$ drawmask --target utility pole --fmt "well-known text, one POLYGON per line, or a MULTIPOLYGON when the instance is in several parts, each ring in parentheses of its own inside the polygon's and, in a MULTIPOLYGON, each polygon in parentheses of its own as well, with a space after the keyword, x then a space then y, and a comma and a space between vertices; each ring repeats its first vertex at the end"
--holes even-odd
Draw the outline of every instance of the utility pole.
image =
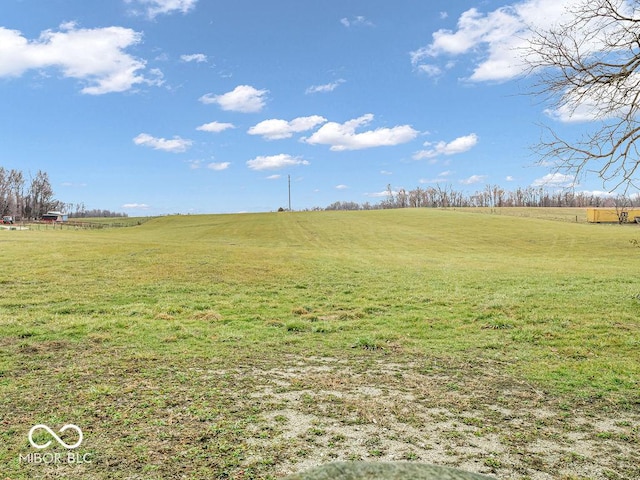
POLYGON ((290 175, 288 175, 288 210, 291 211, 291 184, 290 175))

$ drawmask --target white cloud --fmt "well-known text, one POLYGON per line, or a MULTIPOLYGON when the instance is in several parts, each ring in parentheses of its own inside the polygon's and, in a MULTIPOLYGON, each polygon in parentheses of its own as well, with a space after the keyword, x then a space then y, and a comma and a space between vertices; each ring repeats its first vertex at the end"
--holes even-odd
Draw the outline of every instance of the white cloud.
POLYGON ((411 59, 414 66, 418 68, 425 63, 431 64, 434 58, 444 56, 473 55, 475 65, 469 81, 502 81, 514 78, 523 74, 526 68, 522 58, 522 47, 526 46, 530 37, 531 28, 547 26, 562 17, 566 11, 567 3, 575 0, 562 1, 554 0, 525 0, 514 4, 505 6, 487 13, 482 13, 476 8, 472 8, 462 13, 458 20, 456 30, 441 29, 433 33, 431 43, 411 53, 411 59))
POLYGON ((640 192, 630 194, 626 194, 622 192, 611 191, 589 190, 584 190, 576 193, 587 195, 604 198, 626 198, 630 200, 636 201, 636 200, 640 199, 640 192))
POLYGON ((183 139, 177 136, 172 139, 169 139, 154 137, 146 133, 141 133, 133 139, 135 144, 141 146, 146 146, 158 150, 174 153, 180 153, 185 151, 192 145, 192 141, 187 139, 183 139))
MULTIPOLYGON (((579 192, 585 195, 589 195, 597 197, 609 197, 609 198, 618 196, 620 194, 613 192, 602 191, 596 190, 592 190, 594 191, 585 191, 579 192)), ((631 195, 631 198, 635 197, 639 194, 634 194, 636 195, 631 195)))
POLYGON ((138 209, 145 210, 150 208, 150 206, 146 204, 142 203, 129 203, 122 205, 122 207, 120 208, 127 209, 138 209))
POLYGON ((436 143, 427 142, 423 145, 429 148, 422 150, 414 154, 413 158, 417 160, 428 158, 433 158, 442 155, 453 155, 463 153, 474 147, 478 142, 478 136, 474 133, 468 135, 459 137, 450 142, 441 141, 436 143))
POLYGON ((151 85, 156 86, 160 86, 164 84, 164 75, 162 71, 160 69, 156 68, 153 68, 149 69, 149 74, 155 78, 149 78, 145 80, 145 83, 151 85))
POLYGON ((78 25, 79 24, 75 21, 69 21, 65 22, 62 22, 59 26, 60 30, 75 30, 78 25))
POLYGON ((382 170, 381 169, 380 174, 385 175, 392 175, 393 173, 393 172, 385 170, 382 170))
POLYGON ((272 170, 279 169, 291 166, 304 165, 309 165, 309 162, 303 159, 286 154, 277 154, 279 155, 267 156, 259 156, 246 162, 248 167, 253 170, 272 170))
POLYGON ((216 171, 221 171, 225 170, 230 166, 230 162, 212 162, 207 165, 207 168, 216 171))
POLYGON ((537 179, 532 182, 532 186, 537 187, 565 188, 573 187, 575 184, 575 179, 573 176, 559 173, 550 173, 537 179))
POLYGON ((470 185, 484 182, 487 177, 487 175, 473 175, 469 177, 460 181, 461 184, 466 185, 470 185))
POLYGON ((309 94, 318 93, 325 93, 334 91, 341 84, 347 82, 343 79, 339 79, 335 81, 327 84, 322 85, 312 86, 307 89, 305 93, 309 94))
MULTIPOLYGON (((387 190, 383 190, 385 191, 369 193, 365 193, 365 196, 375 198, 383 198, 388 197, 390 192, 387 190)), ((397 195, 399 193, 396 191, 391 190, 391 194, 393 195, 397 195)))
POLYGON ((270 140, 290 138, 293 134, 313 129, 318 125, 324 123, 328 120, 321 116, 313 115, 315 116, 299 117, 289 121, 278 119, 271 119, 265 120, 250 128, 247 133, 251 135, 260 135, 264 138, 270 140))
POLYGON ((198 126, 195 130, 216 133, 218 133, 228 129, 232 129, 236 127, 231 123, 223 123, 215 121, 209 123, 198 126))
POLYGON ((203 54, 184 54, 186 55, 181 55, 181 60, 185 62, 193 62, 200 63, 207 62, 207 56, 203 54))
POLYGON ((449 181, 448 177, 453 174, 453 172, 448 170, 449 171, 444 171, 438 174, 437 178, 433 179, 420 179, 418 183, 425 184, 440 183, 444 182, 449 181))
MULTIPOLYGON (((619 97, 620 95, 619 86, 603 85, 589 89, 584 95, 579 95, 575 92, 565 92, 562 96, 560 106, 554 110, 550 109, 546 109, 544 113, 555 120, 566 123, 570 123, 587 122, 597 120, 604 120, 615 117, 619 115, 624 115, 625 108, 613 109, 603 108, 603 105, 620 105, 619 97)), ((628 84, 638 85, 640 81, 640 74, 633 73, 628 76, 627 80, 628 84)))
POLYGON ((558 161, 556 160, 542 160, 536 163, 536 165, 542 167, 550 168, 552 169, 557 167, 558 165, 558 161))
POLYGON ((336 186, 335 185, 335 189, 340 190, 345 190, 349 188, 347 185, 341 184, 336 186))
POLYGON ((266 178, 266 179, 271 180, 276 180, 281 178, 283 176, 279 174, 273 174, 275 175, 271 175, 267 177, 266 178))
POLYGON ((504 181, 511 182, 515 181, 515 178, 512 176, 508 176, 504 179, 506 180, 504 181))
POLYGON ((126 3, 134 5, 134 9, 130 12, 137 15, 144 14, 136 8, 143 8, 145 15, 152 19, 161 14, 170 14, 175 12, 179 12, 185 14, 194 9, 198 0, 125 0, 126 3), (135 5, 139 5, 139 7, 135 7, 135 5))
POLYGON ((355 16, 350 19, 345 17, 345 18, 340 19, 340 23, 345 27, 364 26, 372 27, 376 25, 364 16, 355 16))
POLYGON ((37 40, 28 40, 18 31, 0 27, 0 76, 20 76, 28 70, 37 69, 58 68, 64 77, 77 79, 86 83, 81 93, 96 95, 130 90, 136 84, 158 84, 158 80, 148 80, 140 73, 146 66, 144 61, 125 53, 125 49, 141 42, 143 35, 130 29, 121 27, 113 27, 90 29, 76 29, 74 22, 61 25, 61 31, 44 30, 37 40))
POLYGON ((60 184, 64 187, 68 187, 75 188, 79 187, 83 188, 87 186, 87 183, 81 183, 67 182, 63 182, 60 184))
POLYGON ((443 71, 442 70, 439 66, 431 64, 422 64, 417 66, 417 69, 421 72, 425 74, 430 77, 437 77, 441 75, 443 71))
POLYGON ((216 104, 226 111, 232 111, 246 113, 252 113, 259 112, 265 106, 265 97, 269 90, 260 90, 248 85, 239 85, 232 91, 219 95, 207 94, 201 97, 200 101, 205 104, 216 104))
POLYGON ((373 114, 366 114, 360 117, 341 124, 334 122, 325 123, 321 128, 308 138, 303 139, 306 143, 313 144, 321 144, 330 145, 330 150, 335 151, 356 150, 384 146, 392 146, 408 142, 417 137, 418 132, 408 125, 403 125, 390 128, 380 128, 379 129, 356 133, 356 129, 362 126, 369 124, 374 118, 373 114))
POLYGON ((565 103, 557 109, 545 109, 544 112, 547 116, 557 121, 565 123, 576 123, 594 120, 598 115, 598 108, 595 103, 587 99, 585 99, 584 103, 576 108, 571 107, 565 103))

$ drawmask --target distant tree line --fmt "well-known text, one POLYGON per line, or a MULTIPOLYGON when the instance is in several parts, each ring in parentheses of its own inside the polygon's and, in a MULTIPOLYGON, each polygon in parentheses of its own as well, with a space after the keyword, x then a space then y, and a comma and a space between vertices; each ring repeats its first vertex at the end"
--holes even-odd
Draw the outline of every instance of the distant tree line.
POLYGON ((532 187, 520 188, 510 191, 495 185, 488 185, 482 190, 471 194, 455 190, 450 186, 440 186, 424 188, 418 187, 412 190, 401 189, 395 193, 389 184, 385 198, 376 204, 351 202, 335 202, 325 208, 325 210, 366 210, 377 209, 429 207, 434 208, 459 207, 616 207, 630 207, 640 205, 640 197, 633 198, 624 196, 611 197, 582 192, 577 192, 568 190, 558 191, 550 191, 541 187, 532 187))
POLYGON ((110 217, 128 217, 128 214, 120 212, 114 212, 109 210, 99 209, 94 209, 86 210, 83 204, 67 204, 67 209, 69 218, 87 218, 110 217))
POLYGON ((29 174, 28 179, 22 171, 15 169, 8 170, 0 165, 0 214, 4 216, 9 215, 19 219, 39 219, 46 213, 50 211, 59 211, 68 213, 70 217, 127 217, 125 213, 117 213, 106 210, 86 210, 83 204, 68 204, 56 199, 47 173, 40 170, 33 176, 29 174))

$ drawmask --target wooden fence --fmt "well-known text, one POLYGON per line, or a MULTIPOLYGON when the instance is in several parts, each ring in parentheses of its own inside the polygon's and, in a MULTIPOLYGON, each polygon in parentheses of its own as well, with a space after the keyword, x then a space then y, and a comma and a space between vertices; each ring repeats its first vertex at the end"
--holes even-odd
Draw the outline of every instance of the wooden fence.
POLYGON ((17 222, 13 225, 5 225, 4 227, 19 229, 44 230, 69 230, 92 229, 122 228, 140 225, 146 221, 144 220, 137 219, 128 222, 124 221, 120 222, 96 222, 71 220, 63 222, 39 221, 25 221, 17 222))

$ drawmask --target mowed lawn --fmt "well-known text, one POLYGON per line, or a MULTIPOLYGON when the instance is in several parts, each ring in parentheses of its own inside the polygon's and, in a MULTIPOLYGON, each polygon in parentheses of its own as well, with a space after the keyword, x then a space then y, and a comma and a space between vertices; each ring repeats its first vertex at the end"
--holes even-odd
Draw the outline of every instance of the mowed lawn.
MULTIPOLYGON (((638 226, 586 225, 583 210, 536 209, 531 216, 428 209, 175 216, 152 219, 139 226, 98 230, 0 231, 0 478, 136 479, 193 478, 272 479, 332 460, 417 461, 450 465, 503 478, 640 479, 638 448, 640 441, 640 249, 630 241, 640 238, 638 226), (57 431, 66 423, 80 426, 85 437, 72 463, 54 438, 49 462, 34 461, 27 432, 38 423, 57 431)), ((78 437, 68 432, 57 434, 71 443, 78 437)), ((40 429, 40 445, 53 438, 40 429)))

